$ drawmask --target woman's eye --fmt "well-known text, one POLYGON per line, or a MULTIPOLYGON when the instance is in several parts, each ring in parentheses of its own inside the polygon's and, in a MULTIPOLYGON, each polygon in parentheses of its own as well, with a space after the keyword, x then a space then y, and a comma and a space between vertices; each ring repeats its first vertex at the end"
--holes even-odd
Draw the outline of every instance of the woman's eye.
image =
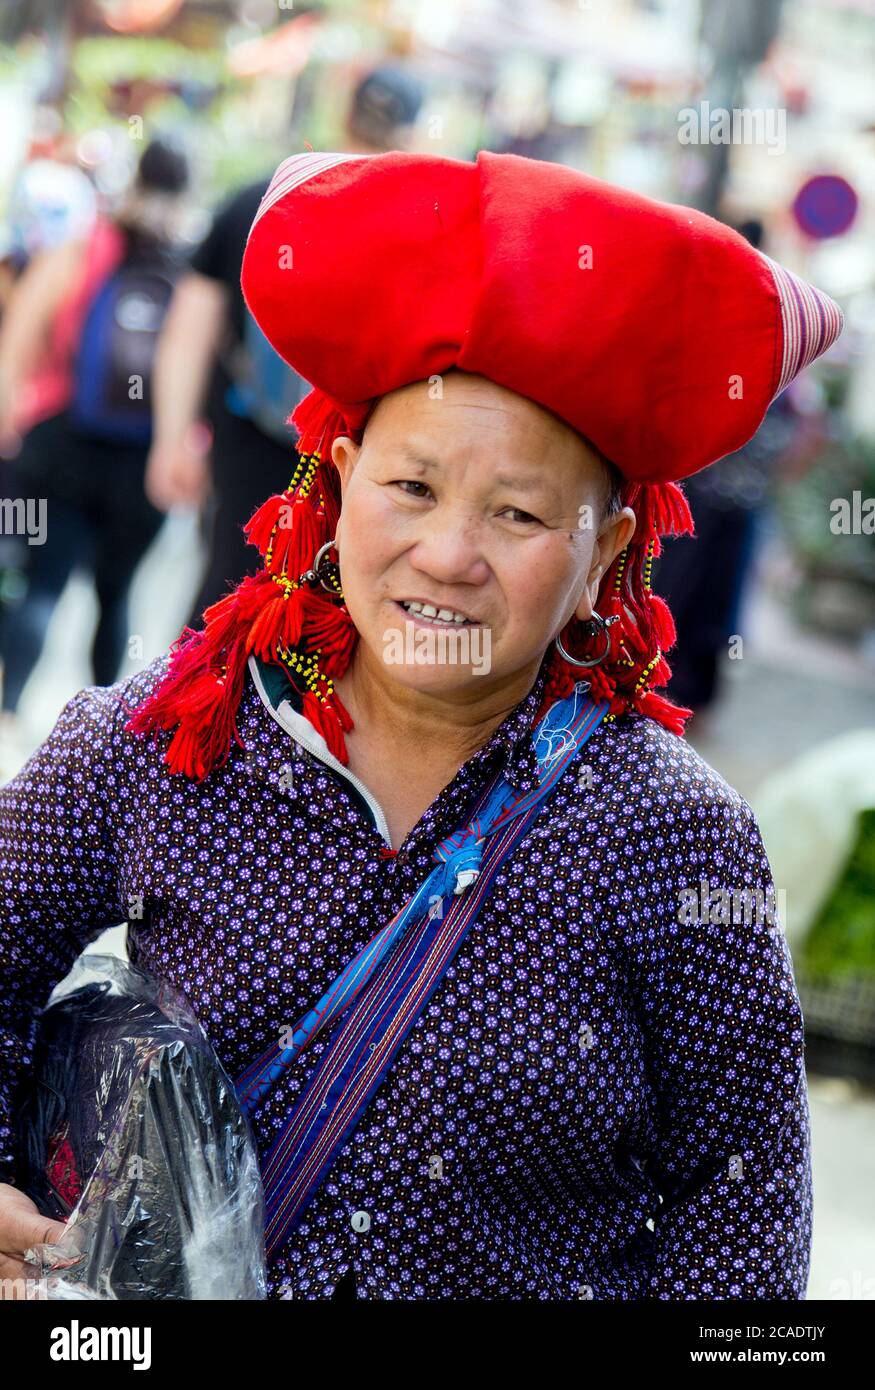
POLYGON ((421 497, 427 494, 429 490, 426 484, 418 480, 395 480, 395 485, 405 490, 409 488, 422 488, 422 492, 407 493, 415 497, 421 497))
POLYGON ((507 508, 504 514, 507 515, 512 514, 509 519, 524 523, 534 523, 539 524, 539 518, 518 508, 507 508))

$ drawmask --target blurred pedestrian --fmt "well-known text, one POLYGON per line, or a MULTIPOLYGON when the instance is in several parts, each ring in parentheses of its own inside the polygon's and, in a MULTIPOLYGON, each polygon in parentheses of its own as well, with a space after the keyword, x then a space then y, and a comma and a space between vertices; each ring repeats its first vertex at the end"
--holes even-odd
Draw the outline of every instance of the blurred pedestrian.
POLYGON ((92 181, 80 168, 51 159, 33 159, 22 168, 13 185, 6 210, 2 254, 16 279, 34 256, 90 233, 97 215, 97 194, 92 181))
MULTIPOLYGON (((97 213, 97 197, 94 185, 82 169, 47 158, 37 158, 24 165, 12 186, 0 232, 0 322, 18 281, 36 255, 90 235, 97 213)), ((15 401, 19 430, 54 409, 53 392, 57 391, 57 375, 39 365, 30 379, 23 380, 15 401)), ((21 587, 27 554, 26 539, 0 529, 0 602, 21 587)), ((16 492, 16 475, 12 459, 6 453, 16 453, 20 441, 15 434, 6 450, 0 442, 0 497, 13 497, 16 492)))
POLYGON ((705 711, 713 708, 720 694, 724 659, 730 654, 730 643, 743 636, 744 607, 752 578, 771 481, 798 428, 798 418, 786 391, 772 404, 759 431, 748 444, 684 483, 695 526, 695 535, 670 537, 654 567, 653 587, 671 605, 678 641, 670 660, 672 672, 669 687, 673 699, 695 710, 699 728, 705 711))
MULTIPOLYGON (((705 711, 713 708, 719 694, 723 658, 729 653, 729 643, 736 638, 756 552, 761 516, 766 507, 771 476, 795 429, 797 420, 787 394, 781 394, 771 405, 762 425, 750 442, 684 483, 695 526, 695 535, 670 537, 654 569, 654 588, 671 606, 678 640, 672 655, 669 689, 674 700, 694 710, 699 726, 705 711)), ((737 229, 757 250, 762 243, 763 227, 757 219, 742 222, 737 229)))
POLYGON ((182 197, 190 183, 187 158, 172 143, 155 139, 144 150, 133 182, 113 215, 99 214, 88 233, 35 256, 14 288, 0 331, 0 443, 7 455, 14 454, 14 495, 3 510, 19 535, 27 527, 27 564, 25 593, 0 605, 0 653, 4 661, 3 711, 15 712, 25 683, 40 656, 52 613, 74 568, 85 565, 94 578, 99 614, 91 652, 94 683, 107 686, 116 678, 127 644, 127 599, 131 575, 162 524, 162 513, 144 497, 144 476, 151 436, 151 371, 157 337, 179 268, 182 197))

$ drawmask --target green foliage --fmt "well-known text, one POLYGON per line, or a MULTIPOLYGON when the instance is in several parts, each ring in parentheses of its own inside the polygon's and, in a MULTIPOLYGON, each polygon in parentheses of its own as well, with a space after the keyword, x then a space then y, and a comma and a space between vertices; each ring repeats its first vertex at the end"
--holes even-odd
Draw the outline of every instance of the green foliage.
POLYGON ((801 964, 810 975, 834 977, 853 974, 875 975, 875 808, 864 811, 860 816, 858 837, 845 870, 810 930, 803 949, 801 964))
POLYGON ((85 87, 128 81, 137 78, 171 82, 180 80, 218 82, 226 76, 224 52, 217 50, 196 50, 168 39, 148 36, 120 37, 97 36, 82 39, 75 45, 72 67, 76 82, 85 87))

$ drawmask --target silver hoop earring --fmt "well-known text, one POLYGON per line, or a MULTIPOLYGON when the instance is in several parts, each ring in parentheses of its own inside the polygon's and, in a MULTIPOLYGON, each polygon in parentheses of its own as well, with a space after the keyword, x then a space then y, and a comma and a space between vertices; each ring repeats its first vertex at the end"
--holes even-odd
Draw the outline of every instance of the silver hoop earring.
POLYGON ((339 579, 339 566, 330 562, 326 562, 325 558, 335 544, 335 539, 331 539, 321 546, 314 557, 311 568, 303 573, 299 578, 299 584, 309 583, 314 584, 318 581, 323 588, 337 597, 343 597, 339 579))
POLYGON ((610 648, 610 635, 607 628, 612 624, 620 620, 616 613, 605 620, 599 613, 594 613, 587 623, 593 636, 598 631, 604 636, 604 649, 596 658, 585 660, 580 660, 573 657, 567 652, 562 643, 560 634, 554 639, 555 645, 561 657, 570 665, 584 669, 590 669, 600 664, 607 655, 610 648), (595 627, 593 632, 593 623, 595 627))

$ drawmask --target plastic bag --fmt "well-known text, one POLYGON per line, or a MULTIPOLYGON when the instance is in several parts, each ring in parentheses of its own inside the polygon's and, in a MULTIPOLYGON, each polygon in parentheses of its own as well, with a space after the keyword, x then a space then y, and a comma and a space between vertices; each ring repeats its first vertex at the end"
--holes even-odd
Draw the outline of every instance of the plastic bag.
POLYGON ((48 1299, 253 1300, 266 1298, 263 1193, 255 1143, 233 1087, 184 996, 167 983, 113 956, 86 953, 77 963, 61 998, 52 1001, 39 1017, 34 1082, 20 1102, 17 1118, 19 1185, 47 1217, 68 1221, 60 1244, 38 1246, 26 1254, 48 1299))

